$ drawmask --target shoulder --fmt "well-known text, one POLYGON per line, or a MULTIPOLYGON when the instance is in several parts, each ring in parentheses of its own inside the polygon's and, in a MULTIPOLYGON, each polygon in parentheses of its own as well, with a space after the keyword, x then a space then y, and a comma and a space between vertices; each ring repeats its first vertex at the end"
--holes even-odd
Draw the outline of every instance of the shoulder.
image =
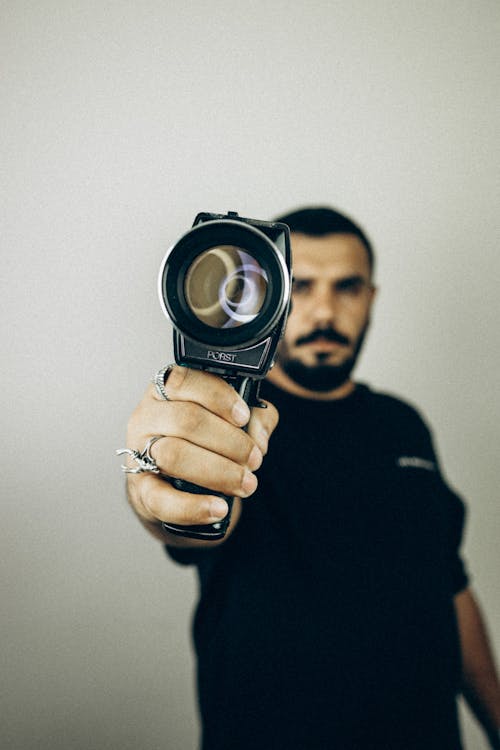
POLYGON ((363 384, 357 386, 362 390, 365 399, 376 420, 387 425, 391 425, 394 430, 399 428, 403 431, 417 432, 427 439, 431 434, 431 430, 426 419, 418 407, 408 400, 387 392, 374 390, 363 384))
POLYGON ((415 404, 408 400, 387 392, 375 390, 365 385, 358 386, 364 389, 374 405, 382 410, 401 415, 408 418, 419 419, 423 419, 420 410, 415 404))

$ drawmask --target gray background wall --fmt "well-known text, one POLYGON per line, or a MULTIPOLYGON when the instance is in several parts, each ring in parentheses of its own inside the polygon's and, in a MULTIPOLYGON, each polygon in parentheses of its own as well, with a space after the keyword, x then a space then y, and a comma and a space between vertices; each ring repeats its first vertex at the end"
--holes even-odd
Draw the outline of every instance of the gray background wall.
MULTIPOLYGON (((197 734, 188 625, 196 588, 192 572, 176 569, 136 523, 124 500, 123 483, 114 449, 123 445, 126 420, 153 371, 171 359, 170 331, 156 301, 156 273, 166 247, 187 229, 198 210, 233 211, 263 219, 306 202, 329 202, 353 214, 366 226, 378 250, 380 297, 359 377, 417 402, 433 424, 448 477, 469 499, 470 514, 465 553, 488 614, 493 643, 500 650, 498 451, 499 289, 498 98, 500 7, 494 0, 418 2, 262 2, 55 2, 18 2, 1 5, 3 214, 2 245, 2 470, 1 746, 15 749, 184 750, 195 746, 197 734)), ((466 713, 463 718, 469 750, 486 747, 466 713)))

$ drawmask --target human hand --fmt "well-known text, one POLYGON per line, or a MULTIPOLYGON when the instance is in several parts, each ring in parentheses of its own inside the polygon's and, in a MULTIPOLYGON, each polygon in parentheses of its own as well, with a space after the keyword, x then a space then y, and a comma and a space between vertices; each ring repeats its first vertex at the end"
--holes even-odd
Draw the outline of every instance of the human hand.
MULTIPOLYGON (((181 526, 206 525, 220 521, 227 515, 228 507, 224 500, 209 493, 200 495, 177 490, 169 479, 173 477, 184 480, 236 498, 246 498, 256 490, 257 480, 253 472, 259 467, 267 450, 268 440, 278 421, 277 410, 269 403, 267 409, 256 408, 251 411, 234 389, 221 378, 205 372, 174 366, 169 373, 165 387, 169 401, 161 400, 154 386, 150 386, 129 420, 127 435, 127 444, 131 450, 141 450, 153 436, 163 436, 151 446, 150 453, 161 473, 157 475, 150 473, 127 474, 128 497, 132 507, 146 528, 163 541, 183 546, 201 543, 172 536, 162 528, 162 521, 181 526)), ((235 503, 230 531, 238 520, 240 509, 239 503, 235 503)))

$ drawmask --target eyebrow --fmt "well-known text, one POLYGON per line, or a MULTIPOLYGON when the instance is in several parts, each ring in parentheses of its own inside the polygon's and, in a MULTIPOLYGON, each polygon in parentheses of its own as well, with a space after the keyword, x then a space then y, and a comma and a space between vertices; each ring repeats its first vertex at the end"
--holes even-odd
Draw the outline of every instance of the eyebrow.
MULTIPOLYGON (((331 281, 334 286, 350 286, 359 283, 369 286, 373 285, 370 279, 366 279, 362 274, 352 274, 331 281)), ((306 282, 315 281, 314 277, 310 276, 306 273, 302 274, 294 274, 293 281, 306 282)))
POLYGON ((354 274, 349 276, 343 277, 339 279, 334 282, 335 286, 341 287, 344 286, 348 286, 360 283, 363 284, 370 285, 371 282, 363 277, 361 274, 354 274))

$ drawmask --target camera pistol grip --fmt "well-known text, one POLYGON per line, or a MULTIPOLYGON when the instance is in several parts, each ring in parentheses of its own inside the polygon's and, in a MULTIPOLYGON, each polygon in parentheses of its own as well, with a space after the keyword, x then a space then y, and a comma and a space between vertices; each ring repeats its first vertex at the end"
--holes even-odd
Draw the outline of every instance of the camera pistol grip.
MULTIPOLYGON (((234 498, 181 479, 175 478, 171 480, 173 486, 178 490, 195 494, 209 494, 218 496, 226 501, 229 509, 225 518, 218 522, 212 524, 187 526, 163 521, 162 525, 165 530, 173 534, 187 538, 203 540, 218 540, 224 537, 229 526, 234 498)), ((247 404, 251 407, 266 408, 266 404, 261 401, 258 397, 261 381, 250 377, 234 376, 227 376, 223 378, 231 384, 247 404)))
POLYGON ((214 492, 208 489, 181 479, 172 479, 172 485, 178 490, 195 494, 209 494, 218 496, 225 500, 228 504, 229 510, 225 518, 218 522, 206 525, 197 525, 187 526, 171 524, 164 521, 162 525, 164 529, 176 535, 194 539, 207 540, 213 540, 222 539, 225 535, 231 519, 231 515, 234 498, 230 497, 218 492, 214 492))

